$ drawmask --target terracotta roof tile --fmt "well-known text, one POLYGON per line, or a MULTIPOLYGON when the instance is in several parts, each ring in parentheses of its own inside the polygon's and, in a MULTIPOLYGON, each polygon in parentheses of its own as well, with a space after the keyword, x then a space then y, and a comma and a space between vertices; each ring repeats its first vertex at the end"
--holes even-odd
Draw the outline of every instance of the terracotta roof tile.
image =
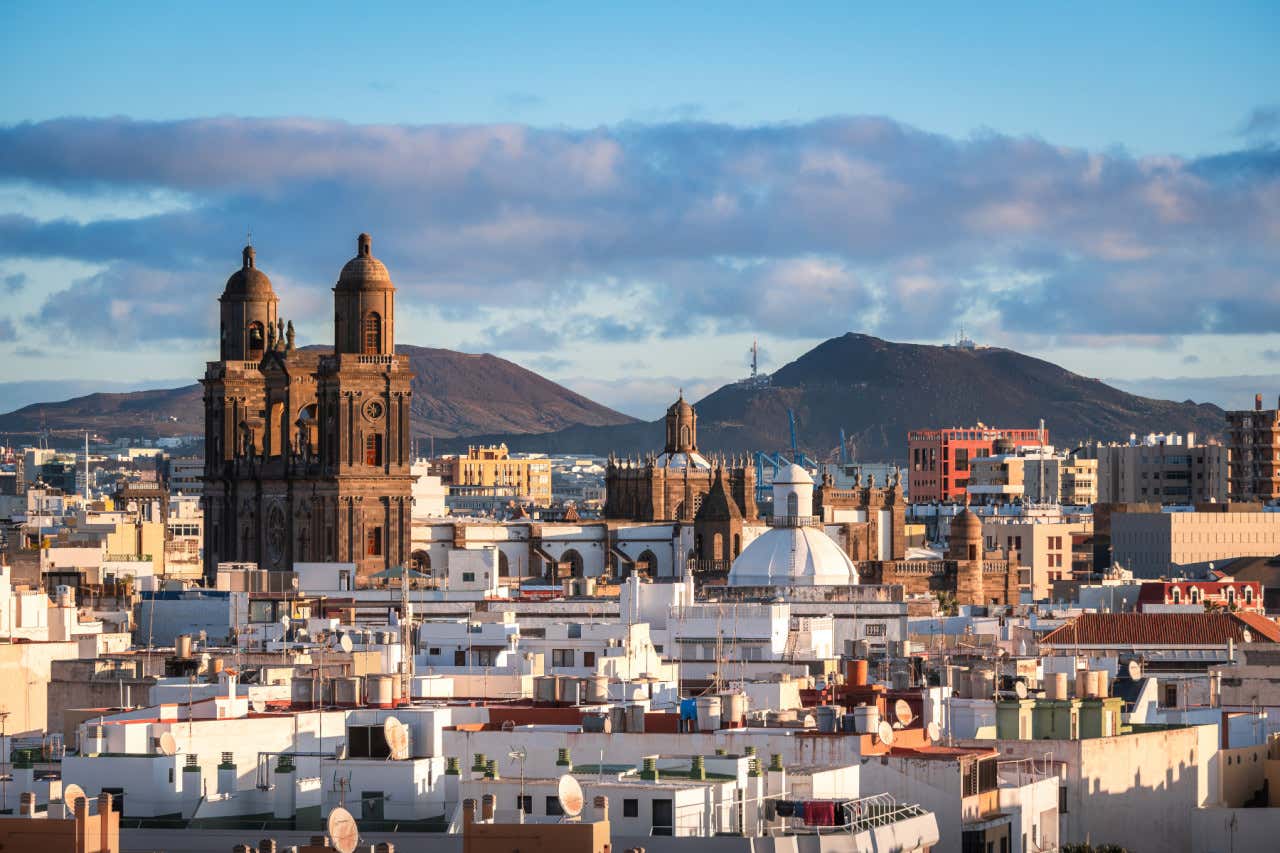
POLYGON ((1244 630, 1250 630, 1254 642, 1280 642, 1280 625, 1265 616, 1249 613, 1127 613, 1123 614, 1084 614, 1051 632, 1040 641, 1042 646, 1066 647, 1074 644, 1089 645, 1224 645, 1230 640, 1239 643, 1244 642, 1244 630))

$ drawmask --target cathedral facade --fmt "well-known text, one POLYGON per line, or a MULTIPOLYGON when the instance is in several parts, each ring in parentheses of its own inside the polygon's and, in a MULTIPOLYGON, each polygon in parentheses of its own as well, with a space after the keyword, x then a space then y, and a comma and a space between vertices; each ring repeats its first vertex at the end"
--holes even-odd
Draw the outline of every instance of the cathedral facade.
POLYGON ((231 275, 220 298, 220 359, 208 363, 205 374, 204 571, 212 581, 221 562, 252 562, 270 570, 286 570, 301 561, 354 562, 357 579, 406 563, 410 548, 412 497, 410 413, 412 372, 407 357, 394 354, 395 288, 384 265, 372 255, 369 235, 361 234, 356 255, 343 268, 334 289, 334 350, 297 350, 292 326, 278 316, 278 299, 267 276, 257 268, 254 248, 244 248, 241 269, 231 275))
POLYGON ((719 480, 723 491, 736 506, 737 517, 753 522, 758 518, 755 497, 755 470, 749 459, 710 461, 700 453, 697 443, 697 417, 694 407, 681 397, 668 409, 665 419, 666 431, 665 447, 661 454, 626 460, 610 457, 606 470, 606 499, 604 514, 606 518, 639 521, 669 521, 692 522, 698 514, 703 502, 719 480))

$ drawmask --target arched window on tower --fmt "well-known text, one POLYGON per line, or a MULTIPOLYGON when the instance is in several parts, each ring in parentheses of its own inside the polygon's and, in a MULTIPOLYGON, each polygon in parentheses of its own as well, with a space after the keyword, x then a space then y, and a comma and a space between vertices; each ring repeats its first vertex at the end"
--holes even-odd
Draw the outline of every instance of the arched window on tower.
POLYGON ((265 345, 264 328, 262 323, 256 321, 249 324, 248 331, 248 354, 251 359, 261 358, 265 345))
POLYGON ((365 316, 363 339, 363 353, 368 354, 379 354, 381 350, 382 325, 380 315, 376 312, 370 312, 365 316))
POLYGON ((793 519, 799 515, 798 508, 798 495, 794 492, 792 492, 787 495, 786 502, 787 516, 793 519))

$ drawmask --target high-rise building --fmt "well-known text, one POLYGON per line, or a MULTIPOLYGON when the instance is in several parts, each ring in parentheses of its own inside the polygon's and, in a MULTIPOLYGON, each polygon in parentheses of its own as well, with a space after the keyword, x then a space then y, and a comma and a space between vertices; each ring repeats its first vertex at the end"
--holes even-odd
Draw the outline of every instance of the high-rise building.
POLYGON ((1228 490, 1233 501, 1272 501, 1280 499, 1280 409, 1263 409, 1262 394, 1257 394, 1253 410, 1228 411, 1226 415, 1228 449, 1230 454, 1228 490))
POLYGON ((1048 443, 1048 431, 1036 429, 998 429, 979 424, 968 428, 931 429, 908 431, 909 463, 908 498, 912 503, 929 502, 964 502, 970 474, 970 460, 993 455, 995 442, 1005 438, 1016 447, 1042 445, 1048 443))
POLYGON ((1076 456, 1097 459, 1098 500, 1105 503, 1160 503, 1174 506, 1227 501, 1228 448, 1217 444, 1197 444, 1195 434, 1158 433, 1140 437, 1131 434, 1127 443, 1093 444, 1079 448, 1076 456))
POLYGON ((286 570, 296 561, 355 562, 358 578, 405 563, 409 554, 412 502, 410 414, 412 372, 407 357, 394 354, 394 286, 385 266, 372 255, 370 236, 361 234, 357 255, 344 266, 334 288, 334 351, 297 350, 292 327, 277 316, 278 301, 268 277, 257 268, 254 248, 244 248, 242 268, 231 276, 221 297, 221 340, 219 360, 209 363, 203 380, 206 421, 204 489, 205 574, 212 578, 220 561, 255 562, 265 569, 286 570))

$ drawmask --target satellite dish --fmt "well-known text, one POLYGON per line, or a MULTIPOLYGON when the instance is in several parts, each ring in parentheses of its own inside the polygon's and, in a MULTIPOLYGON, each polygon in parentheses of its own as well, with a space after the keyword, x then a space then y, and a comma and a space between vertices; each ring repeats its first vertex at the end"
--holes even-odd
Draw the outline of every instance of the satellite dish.
POLYGON ((1014 684, 1014 691, 1018 699, 1027 699, 1027 688, 1025 682, 1021 681, 1016 681, 1014 684))
POLYGON ((290 616, 285 615, 278 620, 283 629, 288 630, 291 624, 290 616))
POLYGON ((345 633, 340 636, 338 644, 341 651, 348 653, 352 652, 353 643, 349 635, 345 633))
POLYGON ((562 775, 558 783, 558 800, 565 815, 569 817, 577 817, 581 814, 584 802, 583 794, 579 783, 571 775, 562 775))
POLYGON ((394 760, 406 760, 409 756, 408 730, 405 725, 392 715, 384 719, 383 731, 390 750, 390 758, 394 760))
POLYGON ((886 721, 882 720, 878 725, 877 732, 880 741, 886 745, 892 745, 894 738, 894 731, 891 725, 886 721))
POLYGON ((159 738, 158 748, 161 755, 170 756, 175 755, 177 750, 176 740, 171 732, 164 732, 159 738))
POLYGON ((254 697, 251 701, 251 707, 254 712, 260 714, 266 711, 266 702, 261 698, 254 697))
POLYGON ((1128 676, 1131 680, 1138 681, 1142 676, 1141 665, 1137 659, 1128 662, 1127 667, 1128 676))
POLYGON ((1253 642, 1253 637, 1252 632, 1248 629, 1244 629, 1242 632, 1242 641, 1247 644, 1253 642))
POLYGON ((905 700, 899 699, 894 704, 894 715, 897 722, 901 723, 904 727, 909 725, 915 717, 909 704, 905 700))
POLYGON ((926 733, 930 742, 936 742, 940 739, 941 731, 939 725, 935 722, 930 722, 926 728, 926 733))
POLYGON ((330 812, 327 822, 327 832, 330 838, 333 848, 342 853, 354 853, 359 841, 359 831, 355 820, 349 811, 340 806, 335 808, 330 812))
POLYGON ((64 787, 62 797, 63 803, 68 810, 74 813, 76 800, 86 798, 85 793, 81 787, 74 783, 70 783, 64 787))

